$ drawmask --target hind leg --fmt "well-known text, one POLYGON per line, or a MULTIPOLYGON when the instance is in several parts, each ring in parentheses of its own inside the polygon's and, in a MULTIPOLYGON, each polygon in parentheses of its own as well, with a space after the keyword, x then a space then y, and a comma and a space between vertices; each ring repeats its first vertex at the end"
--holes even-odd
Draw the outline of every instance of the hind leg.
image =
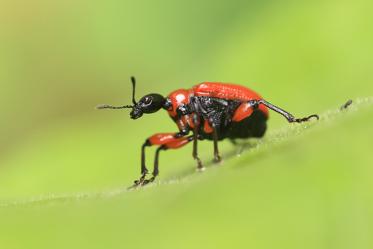
POLYGON ((212 125, 213 131, 213 135, 214 151, 214 162, 219 162, 221 161, 221 157, 219 153, 218 146, 218 136, 217 127, 214 125, 212 125))
POLYGON ((305 122, 311 119, 311 118, 315 118, 318 120, 319 120, 319 116, 317 114, 313 114, 306 117, 300 118, 295 118, 293 115, 279 107, 272 104, 262 99, 263 100, 252 100, 251 103, 254 106, 258 106, 256 105, 262 104, 274 111, 285 117, 289 123, 294 123, 292 122, 300 123, 305 122))

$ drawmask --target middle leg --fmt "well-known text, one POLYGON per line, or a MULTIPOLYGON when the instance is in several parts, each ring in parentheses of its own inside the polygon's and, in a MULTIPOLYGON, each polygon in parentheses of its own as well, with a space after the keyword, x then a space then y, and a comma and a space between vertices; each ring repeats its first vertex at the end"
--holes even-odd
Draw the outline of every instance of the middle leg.
POLYGON ((197 170, 203 170, 204 168, 200 159, 198 156, 198 152, 197 148, 198 142, 198 135, 199 123, 199 119, 197 115, 195 114, 194 113, 193 120, 194 125, 193 132, 193 157, 197 162, 197 170))
POLYGON ((213 131, 213 135, 214 151, 214 160, 215 162, 219 162, 221 161, 221 157, 219 153, 218 146, 218 135, 217 126, 213 124, 212 125, 213 131))

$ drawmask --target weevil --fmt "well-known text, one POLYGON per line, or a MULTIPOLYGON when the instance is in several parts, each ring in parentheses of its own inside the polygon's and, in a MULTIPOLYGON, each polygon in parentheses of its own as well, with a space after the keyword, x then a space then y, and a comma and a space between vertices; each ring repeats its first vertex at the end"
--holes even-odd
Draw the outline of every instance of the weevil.
POLYGON ((156 93, 147 94, 138 101, 135 98, 136 81, 134 77, 131 77, 132 87, 132 105, 117 106, 107 105, 101 105, 96 108, 101 109, 131 109, 130 116, 133 119, 137 119, 146 114, 154 113, 162 109, 166 110, 171 119, 175 122, 178 128, 178 132, 164 133, 157 133, 147 138, 141 148, 141 175, 139 179, 135 181, 134 186, 142 186, 154 181, 159 174, 159 156, 161 151, 180 148, 193 141, 193 150, 192 154, 197 163, 197 169, 203 169, 203 165, 198 155, 198 140, 213 140, 214 161, 218 163, 221 159, 218 147, 218 142, 224 139, 236 139, 259 138, 263 137, 267 128, 267 121, 269 117, 269 109, 274 111, 286 118, 288 122, 293 123, 294 122, 299 123, 307 121, 313 118, 320 119, 316 113, 303 118, 296 118, 291 114, 280 107, 276 106, 265 100, 256 92, 244 86, 233 84, 217 82, 203 82, 194 86, 189 89, 179 89, 172 92, 165 97, 160 94, 156 93), (150 146, 158 146, 155 153, 153 172, 151 177, 146 179, 148 172, 145 162, 145 149, 150 146))

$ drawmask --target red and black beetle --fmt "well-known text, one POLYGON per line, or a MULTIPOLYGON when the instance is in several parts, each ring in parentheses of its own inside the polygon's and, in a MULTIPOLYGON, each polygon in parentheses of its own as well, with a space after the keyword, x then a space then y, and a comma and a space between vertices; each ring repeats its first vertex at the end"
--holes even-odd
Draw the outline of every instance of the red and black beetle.
POLYGON ((314 114, 304 118, 296 118, 291 114, 280 108, 268 102, 255 92, 243 86, 232 84, 213 82, 204 82, 194 86, 190 89, 179 89, 171 92, 166 98, 159 94, 154 93, 146 95, 137 102, 135 99, 135 88, 136 82, 134 77, 131 77, 133 87, 132 98, 133 105, 128 105, 116 107, 109 105, 101 105, 96 108, 101 109, 112 109, 133 108, 129 116, 133 119, 139 118, 145 113, 153 113, 163 108, 167 111, 169 115, 178 126, 179 131, 172 133, 157 133, 147 139, 142 146, 141 157, 141 176, 139 180, 135 181, 135 186, 142 185, 152 182, 159 173, 158 163, 160 150, 177 149, 193 141, 193 157, 197 162, 197 168, 202 170, 203 166, 197 152, 197 144, 198 140, 212 140, 214 145, 214 160, 218 162, 222 159, 219 154, 218 145, 218 141, 227 138, 232 139, 230 140, 254 137, 259 138, 263 136, 266 130, 266 122, 269 116, 268 109, 275 111, 285 117, 288 122, 303 122, 308 120, 313 117, 319 119, 318 115, 314 114), (154 168, 151 178, 146 179, 146 175, 148 171, 145 164, 145 147, 154 145, 159 146, 155 153, 154 168), (187 135, 192 131, 193 135, 187 135))

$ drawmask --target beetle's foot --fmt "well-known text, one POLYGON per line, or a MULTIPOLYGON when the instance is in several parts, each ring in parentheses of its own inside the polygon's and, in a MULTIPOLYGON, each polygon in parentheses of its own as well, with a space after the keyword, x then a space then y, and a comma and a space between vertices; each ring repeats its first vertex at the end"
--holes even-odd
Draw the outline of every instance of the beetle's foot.
POLYGON ((150 179, 145 179, 142 184, 141 186, 144 186, 148 184, 153 182, 155 179, 154 175, 153 177, 149 178, 150 179))
POLYGON ((142 175, 140 179, 134 181, 134 185, 133 185, 128 189, 139 187, 144 186, 154 181, 155 180, 155 176, 150 177, 152 178, 146 179, 145 178, 146 174, 142 175))
POLYGON ((205 171, 206 168, 205 167, 201 165, 202 166, 198 166, 196 169, 197 172, 201 172, 205 171))
POLYGON ((222 159, 220 155, 215 155, 213 161, 214 163, 218 163, 222 161, 222 159))
POLYGON ((319 116, 316 114, 314 114, 307 117, 301 118, 299 118, 295 119, 290 122, 295 122, 300 123, 308 121, 312 118, 317 118, 315 119, 319 120, 319 116))
POLYGON ((135 180, 134 183, 130 188, 134 188, 140 186, 142 186, 144 182, 145 180, 146 182, 145 176, 146 178, 146 172, 144 175, 143 173, 139 180, 135 180))
POLYGON ((194 156, 196 157, 194 158, 197 162, 197 168, 202 168, 203 166, 202 162, 198 156, 194 156))

